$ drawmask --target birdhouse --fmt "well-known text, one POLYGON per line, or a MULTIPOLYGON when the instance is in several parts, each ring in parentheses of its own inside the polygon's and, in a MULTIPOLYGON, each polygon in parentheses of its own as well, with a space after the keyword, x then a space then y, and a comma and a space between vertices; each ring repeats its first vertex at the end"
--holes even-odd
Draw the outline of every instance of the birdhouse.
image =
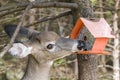
MULTIPOLYGON (((83 29, 85 28, 87 29, 87 33, 88 32, 92 35, 94 40, 92 40, 94 41, 90 43, 92 43, 92 48, 84 51, 79 51, 78 54, 108 54, 108 52, 104 51, 105 48, 109 39, 110 38, 114 38, 114 35, 111 34, 112 30, 109 25, 104 18, 96 19, 79 18, 76 23, 75 26, 72 31, 70 36, 71 36, 72 39, 76 39, 78 38, 80 34, 82 34, 83 29)), ((89 35, 88 37, 90 37, 89 35)))

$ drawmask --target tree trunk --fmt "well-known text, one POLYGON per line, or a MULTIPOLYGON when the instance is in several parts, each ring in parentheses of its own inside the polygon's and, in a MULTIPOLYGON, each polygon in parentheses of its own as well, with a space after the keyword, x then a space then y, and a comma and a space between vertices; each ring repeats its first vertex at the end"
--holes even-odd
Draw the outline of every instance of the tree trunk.
MULTIPOLYGON (((104 13, 103 8, 103 0, 99 0, 100 13, 100 18, 104 18, 104 14, 103 11, 104 13)), ((105 65, 105 57, 106 59, 105 55, 101 55, 100 57, 100 61, 99 61, 101 65, 105 66, 103 65, 105 65)), ((104 67, 101 67, 100 69, 103 73, 107 72, 106 68, 104 67)))
MULTIPOLYGON (((119 34, 116 34, 117 39, 116 37, 114 40, 114 45, 113 58, 113 80, 120 80, 120 74, 119 61, 119 34)), ((117 12, 114 13, 113 20, 114 20, 113 24, 114 28, 114 32, 116 32, 118 29, 118 16, 117 11, 120 0, 116 0, 115 11, 117 12)))
MULTIPOLYGON (((98 77, 97 72, 98 70, 97 65, 98 67, 97 55, 90 55, 84 54, 86 55, 82 54, 78 54, 80 55, 77 55, 78 65, 78 80, 98 80, 98 77)), ((92 10, 91 7, 90 0, 72 0, 72 2, 75 2, 79 4, 80 8, 77 10, 72 10, 73 12, 72 17, 73 15, 73 24, 75 24, 77 20, 80 16, 83 17, 89 18, 93 16, 92 10)), ((89 33, 85 33, 88 34, 89 35, 89 33)), ((92 36, 88 36, 91 37, 92 37, 92 36)), ((90 39, 89 42, 91 41, 90 39)))

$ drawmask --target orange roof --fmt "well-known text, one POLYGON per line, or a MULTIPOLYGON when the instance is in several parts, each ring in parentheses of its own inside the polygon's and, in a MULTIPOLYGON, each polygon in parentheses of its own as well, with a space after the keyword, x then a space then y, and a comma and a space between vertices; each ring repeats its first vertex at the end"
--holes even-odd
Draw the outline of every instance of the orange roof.
POLYGON ((104 38, 102 37, 107 38, 114 38, 114 35, 111 34, 112 30, 109 25, 104 18, 100 18, 99 20, 93 19, 90 20, 85 18, 80 18, 81 20, 79 21, 83 21, 82 22, 87 28, 95 38, 96 38, 100 37, 99 38, 101 37, 104 38))

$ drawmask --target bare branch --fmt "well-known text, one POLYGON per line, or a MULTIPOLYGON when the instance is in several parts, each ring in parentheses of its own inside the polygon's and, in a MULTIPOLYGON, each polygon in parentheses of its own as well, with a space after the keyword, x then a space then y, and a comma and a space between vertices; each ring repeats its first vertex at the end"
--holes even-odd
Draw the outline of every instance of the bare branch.
POLYGON ((104 67, 108 68, 113 69, 113 66, 107 65, 99 65, 98 68, 103 67, 104 67))
POLYGON ((107 47, 114 49, 113 45, 109 44, 107 44, 107 47))
POLYGON ((113 74, 105 74, 98 77, 100 78, 107 77, 108 76, 113 77, 113 74))
POLYGON ((61 2, 45 2, 33 1, 35 2, 30 2, 22 4, 18 4, 10 6, 5 7, 1 7, 0 10, 0 12, 12 9, 22 8, 24 8, 20 10, 22 10, 27 6, 30 4, 34 5, 30 8, 44 8, 53 7, 60 8, 64 8, 77 9, 78 7, 79 6, 75 3, 71 3, 61 2))
POLYGON ((14 42, 15 39, 19 31, 22 24, 24 20, 25 16, 29 10, 32 6, 31 4, 29 5, 28 5, 23 14, 21 17, 19 24, 18 24, 16 29, 9 43, 3 50, 0 55, 0 57, 1 59, 4 55, 10 48, 14 42))
POLYGON ((64 12, 59 14, 55 16, 49 17, 46 18, 46 17, 39 20, 30 24, 24 27, 32 26, 36 24, 50 20, 54 20, 61 17, 70 15, 72 12, 73 11, 66 11, 64 12))
POLYGON ((76 8, 74 9, 78 8, 78 5, 76 3, 72 3, 60 2, 49 2, 39 3, 36 1, 34 2, 33 3, 33 7, 36 8, 42 8, 51 7, 64 8, 71 8, 69 9, 76 8))

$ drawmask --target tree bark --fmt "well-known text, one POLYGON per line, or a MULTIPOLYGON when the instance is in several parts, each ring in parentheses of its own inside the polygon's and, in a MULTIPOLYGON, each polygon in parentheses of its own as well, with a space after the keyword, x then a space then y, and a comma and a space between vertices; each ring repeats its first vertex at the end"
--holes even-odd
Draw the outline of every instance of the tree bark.
MULTIPOLYGON (((100 13, 100 18, 104 18, 104 15, 103 11, 104 13, 102 6, 103 8, 103 0, 99 0, 99 7, 101 7, 100 10, 101 15, 100 13)), ((105 65, 105 57, 106 59, 105 55, 101 55, 100 58, 100 63, 101 65, 105 65)), ((105 67, 101 67, 100 69, 103 73, 107 72, 106 68, 105 67)))
MULTIPOLYGON (((97 65, 98 67, 97 55, 90 55, 84 54, 86 55, 82 54, 78 54, 80 55, 77 55, 78 65, 78 80, 98 80, 98 77, 97 72, 98 70, 97 65)), ((72 9, 73 13, 72 15, 73 17, 73 23, 74 25, 79 17, 84 17, 88 18, 93 17, 93 15, 91 7, 90 0, 73 0, 71 1, 79 4, 79 9, 72 9)), ((88 36, 91 37, 91 38, 89 39, 93 38, 92 37, 93 36, 88 36)), ((89 33, 85 33, 88 34, 89 35, 89 33)), ((88 42, 92 41, 90 40, 88 40, 90 41, 88 42)))
MULTIPOLYGON (((114 45, 113 58, 113 80, 120 80, 120 70, 119 65, 120 67, 119 62, 119 52, 120 54, 119 49, 119 34, 116 34, 117 39, 116 37, 114 40, 114 45)), ((113 21, 114 19, 113 25, 114 27, 114 31, 115 33, 118 29, 118 14, 117 13, 118 7, 120 0, 116 0, 115 8, 115 12, 113 16, 113 21)))

